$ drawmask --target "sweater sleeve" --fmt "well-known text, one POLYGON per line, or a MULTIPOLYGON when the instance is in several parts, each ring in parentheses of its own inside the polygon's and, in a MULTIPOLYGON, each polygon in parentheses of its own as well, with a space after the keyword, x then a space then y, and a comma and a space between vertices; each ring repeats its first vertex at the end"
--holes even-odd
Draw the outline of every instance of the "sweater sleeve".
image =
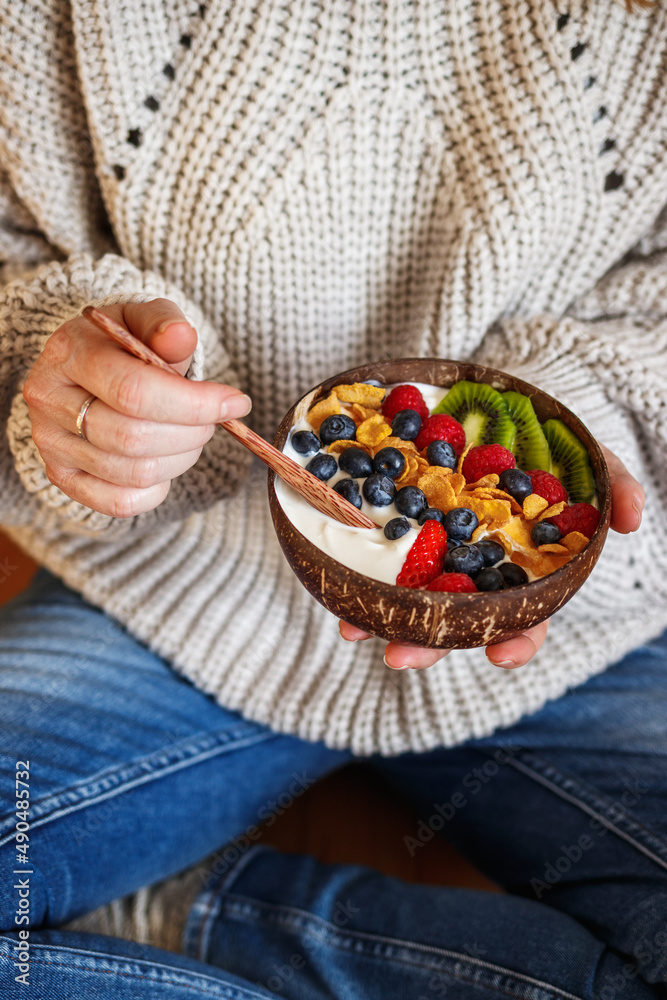
MULTIPOLYGON (((98 259, 89 253, 81 253, 26 271, 0 289, 0 405, 5 432, 0 445, 0 517, 5 525, 56 522, 62 532, 110 537, 127 533, 142 534, 164 523, 185 519, 192 512, 204 510, 236 491, 249 469, 250 457, 244 448, 220 429, 206 445, 196 465, 175 480, 165 501, 152 511, 126 519, 116 519, 96 512, 67 496, 47 478, 41 458, 32 440, 30 418, 22 392, 26 376, 49 336, 65 321, 76 316, 87 303, 102 305, 130 301, 147 301, 156 297, 166 297, 178 304, 198 331, 199 341, 188 376, 237 385, 239 381, 215 332, 199 310, 183 293, 154 273, 140 270, 120 255, 107 254, 98 259)), ((23 258, 24 268, 30 263, 30 258, 23 258)))
POLYGON ((476 360, 512 372, 552 394, 576 412, 599 441, 615 451, 636 477, 653 479, 658 501, 665 495, 667 472, 667 249, 656 247, 646 256, 632 257, 604 277, 587 296, 575 303, 561 320, 548 315, 503 321, 490 331, 477 352, 476 360))

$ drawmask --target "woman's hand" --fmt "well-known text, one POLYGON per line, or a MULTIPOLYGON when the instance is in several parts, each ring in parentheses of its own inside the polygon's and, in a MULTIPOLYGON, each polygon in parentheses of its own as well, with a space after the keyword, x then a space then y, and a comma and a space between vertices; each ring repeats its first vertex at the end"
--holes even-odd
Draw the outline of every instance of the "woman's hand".
MULTIPOLYGON (((644 490, 615 455, 606 448, 601 447, 609 470, 612 492, 611 528, 620 533, 629 533, 639 529, 644 503, 644 490)), ((486 647, 486 655, 492 664, 508 669, 524 665, 532 658, 545 640, 548 628, 548 620, 528 630, 520 636, 486 647)), ((391 643, 385 649, 385 663, 393 669, 422 668, 429 667, 448 654, 449 650, 438 650, 391 643)), ((369 634, 341 621, 339 627, 341 636, 348 641, 359 641, 369 638, 369 634)))
MULTIPOLYGON (((246 415, 251 409, 250 399, 235 388, 219 384, 178 379, 131 356, 81 316, 60 326, 50 337, 28 376, 23 393, 31 416, 33 438, 43 460, 49 480, 71 498, 99 512, 116 517, 129 517, 155 508, 166 498, 171 481, 195 464, 202 449, 213 434, 217 421, 246 415), (86 398, 95 396, 83 419, 84 441, 77 432, 77 417, 86 398)), ((187 372, 198 336, 179 308, 168 299, 157 299, 146 303, 108 306, 103 311, 162 356, 180 374, 187 372)))

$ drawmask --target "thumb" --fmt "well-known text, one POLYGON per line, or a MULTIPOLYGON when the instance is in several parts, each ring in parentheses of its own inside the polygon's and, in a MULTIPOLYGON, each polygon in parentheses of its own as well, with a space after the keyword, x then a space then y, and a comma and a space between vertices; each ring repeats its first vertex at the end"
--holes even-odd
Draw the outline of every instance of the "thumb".
POLYGON ((123 319, 128 329, 181 374, 185 374, 197 344, 197 333, 178 306, 169 299, 160 298, 144 303, 126 303, 123 307, 123 319))

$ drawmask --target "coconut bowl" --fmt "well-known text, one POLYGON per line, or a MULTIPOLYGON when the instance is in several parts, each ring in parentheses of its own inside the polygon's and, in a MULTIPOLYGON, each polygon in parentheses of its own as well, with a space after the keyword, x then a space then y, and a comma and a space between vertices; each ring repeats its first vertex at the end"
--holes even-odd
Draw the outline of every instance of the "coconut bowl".
POLYGON ((273 472, 269 472, 269 500, 274 526, 283 551, 294 573, 309 593, 336 617, 387 641, 436 648, 471 648, 510 639, 551 616, 570 600, 587 579, 602 550, 611 517, 611 491, 607 467, 598 443, 575 415, 547 393, 507 373, 469 363, 430 358, 424 359, 398 359, 363 365, 335 375, 309 391, 286 413, 273 442, 282 451, 291 429, 318 400, 328 395, 335 385, 373 379, 387 385, 405 382, 429 383, 447 388, 460 380, 488 383, 501 392, 513 390, 530 397, 540 423, 558 417, 587 448, 593 471, 601 515, 600 523, 588 545, 565 565, 541 578, 503 591, 468 593, 445 593, 411 589, 380 582, 341 564, 309 541, 287 517, 276 495, 273 472))

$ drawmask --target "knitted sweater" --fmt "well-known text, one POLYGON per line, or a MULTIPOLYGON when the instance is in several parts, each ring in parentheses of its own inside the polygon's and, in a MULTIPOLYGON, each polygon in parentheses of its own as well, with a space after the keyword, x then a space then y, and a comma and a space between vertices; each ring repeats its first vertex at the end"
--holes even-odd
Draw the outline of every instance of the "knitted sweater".
POLYGON ((2 436, 0 517, 7 530, 29 553, 110 614, 222 704, 276 729, 358 752, 391 754, 453 744, 510 725, 667 626, 667 212, 667 60, 667 6, 631 15, 611 0, 575 0, 557 8, 548 0, 330 0, 212 0, 202 5, 183 0, 47 0, 27 5, 3 0, 0 16, 0 402, 8 433, 2 436), (170 296, 197 326, 200 341, 191 376, 235 383, 254 398, 251 426, 270 439, 289 405, 310 386, 352 365, 393 356, 469 358, 519 374, 565 401, 646 485, 645 524, 635 537, 610 536, 601 560, 585 586, 552 623, 548 640, 529 666, 508 673, 489 664, 482 650, 455 651, 430 670, 393 673, 382 663, 382 642, 344 643, 335 620, 304 592, 282 557, 268 514, 265 469, 251 467, 235 442, 220 430, 157 510, 123 521, 83 508, 47 481, 20 388, 49 335, 87 303, 170 296))

